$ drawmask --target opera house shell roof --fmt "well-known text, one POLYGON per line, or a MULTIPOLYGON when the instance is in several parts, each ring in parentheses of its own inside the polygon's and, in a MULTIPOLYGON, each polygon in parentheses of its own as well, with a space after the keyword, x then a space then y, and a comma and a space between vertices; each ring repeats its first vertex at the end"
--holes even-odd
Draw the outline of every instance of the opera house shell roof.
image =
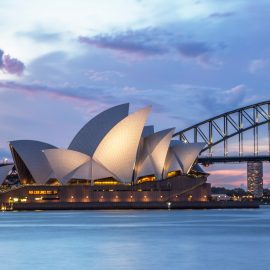
MULTIPOLYGON (((60 149, 47 143, 29 140, 19 140, 10 142, 10 148, 19 177, 22 183, 48 184, 53 179, 64 185, 75 179, 88 181, 93 180, 111 179, 125 184, 136 183, 140 178, 152 176, 156 180, 166 179, 169 172, 178 172, 182 174, 189 174, 191 169, 197 167, 194 164, 200 152, 204 147, 203 143, 186 143, 171 141, 175 128, 154 132, 154 126, 146 126, 147 119, 151 111, 151 107, 146 107, 129 114, 129 104, 123 104, 111 108, 101 113, 89 121, 77 134, 71 142, 67 149, 60 149)), ((0 174, 6 174, 7 168, 5 170, 0 166, 0 174)))
POLYGON ((9 173, 12 169, 15 166, 12 164, 2 164, 4 165, 0 166, 0 184, 3 184, 4 179, 5 180, 9 173))

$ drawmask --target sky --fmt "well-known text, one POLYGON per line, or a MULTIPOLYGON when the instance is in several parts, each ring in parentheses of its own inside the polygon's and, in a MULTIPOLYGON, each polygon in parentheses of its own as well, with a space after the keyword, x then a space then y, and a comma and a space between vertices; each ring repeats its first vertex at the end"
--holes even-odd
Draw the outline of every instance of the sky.
MULTIPOLYGON (((179 130, 226 111, 261 101, 270 99, 269 87, 270 59, 270 38, 268 34, 270 5, 269 1, 228 0, 224 1, 210 0, 136 0, 57 0, 27 0, 0 1, 0 159, 9 158, 8 141, 19 139, 33 139, 47 142, 62 148, 67 147, 76 133, 85 123, 102 110, 121 103, 130 102, 132 111, 147 105, 153 105, 153 111, 147 124, 154 124, 156 130, 173 127, 179 130)), ((235 186, 246 185, 246 164, 233 164, 231 165, 215 165, 204 169, 211 173, 209 181, 216 185, 235 186)), ((266 163, 264 177, 266 185, 270 184, 270 171, 266 163)))

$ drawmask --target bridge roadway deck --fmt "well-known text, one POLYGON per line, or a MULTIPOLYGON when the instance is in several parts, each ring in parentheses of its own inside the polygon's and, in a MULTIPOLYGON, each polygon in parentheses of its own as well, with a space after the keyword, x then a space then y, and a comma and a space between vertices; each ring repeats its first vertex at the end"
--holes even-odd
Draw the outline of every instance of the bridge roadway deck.
POLYGON ((216 163, 230 163, 249 162, 260 162, 258 161, 266 162, 270 162, 270 155, 260 156, 254 155, 252 156, 218 156, 212 157, 214 156, 204 157, 200 156, 198 159, 198 163, 204 164, 204 165, 216 163))

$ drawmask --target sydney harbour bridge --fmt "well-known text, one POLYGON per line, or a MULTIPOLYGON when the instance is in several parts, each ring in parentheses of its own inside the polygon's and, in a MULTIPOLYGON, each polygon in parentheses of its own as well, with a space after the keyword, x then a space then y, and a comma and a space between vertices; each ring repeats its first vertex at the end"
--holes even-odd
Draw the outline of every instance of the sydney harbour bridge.
POLYGON ((204 142, 206 145, 199 155, 198 162, 206 166, 216 163, 233 163, 246 162, 250 164, 254 163, 261 164, 261 177, 262 175, 262 163, 270 161, 270 101, 264 101, 224 113, 203 121, 176 133, 173 137, 177 137, 185 143, 204 142))

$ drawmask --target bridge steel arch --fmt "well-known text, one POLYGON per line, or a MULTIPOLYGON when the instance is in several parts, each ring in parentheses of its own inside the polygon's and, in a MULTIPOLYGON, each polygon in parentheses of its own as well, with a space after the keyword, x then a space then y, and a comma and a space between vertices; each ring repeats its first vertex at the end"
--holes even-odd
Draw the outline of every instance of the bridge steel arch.
POLYGON ((243 133, 249 130, 253 130, 253 144, 254 156, 258 156, 258 141, 259 135, 258 127, 264 125, 268 125, 267 131, 269 139, 268 144, 268 151, 270 154, 270 100, 268 100, 233 110, 216 116, 201 122, 178 132, 173 135, 173 137, 178 137, 182 141, 188 143, 197 142, 201 141, 206 143, 206 145, 201 152, 209 151, 211 157, 212 149, 215 145, 223 143, 224 157, 227 157, 228 153, 228 139, 238 135, 238 148, 239 156, 242 156, 243 152, 243 133), (213 137, 213 133, 218 134, 217 138, 213 137))

